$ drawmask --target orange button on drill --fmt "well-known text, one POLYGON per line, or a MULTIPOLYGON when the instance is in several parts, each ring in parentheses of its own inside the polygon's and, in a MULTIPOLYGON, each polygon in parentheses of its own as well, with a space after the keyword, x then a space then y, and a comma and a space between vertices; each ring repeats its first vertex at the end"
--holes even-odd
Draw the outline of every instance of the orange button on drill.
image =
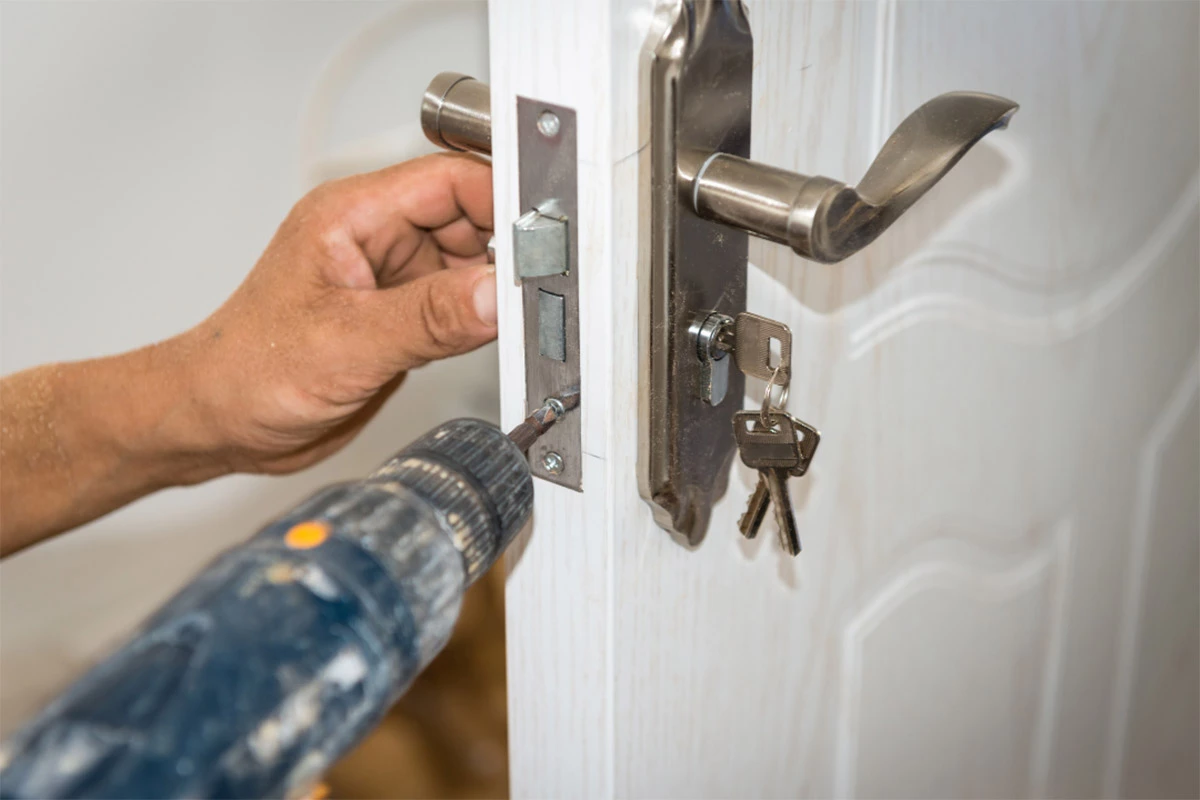
POLYGON ((329 531, 328 525, 324 522, 309 520, 295 525, 285 533, 285 544, 292 549, 303 550, 315 548, 323 543, 327 538, 329 531))

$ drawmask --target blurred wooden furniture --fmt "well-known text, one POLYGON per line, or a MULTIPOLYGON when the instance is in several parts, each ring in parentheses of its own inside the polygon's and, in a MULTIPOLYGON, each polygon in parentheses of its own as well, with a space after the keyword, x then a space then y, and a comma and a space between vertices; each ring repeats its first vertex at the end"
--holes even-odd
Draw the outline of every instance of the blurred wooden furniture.
POLYGON ((394 707, 375 732, 328 773, 327 780, 332 800, 475 798, 491 800, 508 797, 508 771, 503 582, 504 568, 496 567, 467 592, 459 621, 449 644, 394 707))

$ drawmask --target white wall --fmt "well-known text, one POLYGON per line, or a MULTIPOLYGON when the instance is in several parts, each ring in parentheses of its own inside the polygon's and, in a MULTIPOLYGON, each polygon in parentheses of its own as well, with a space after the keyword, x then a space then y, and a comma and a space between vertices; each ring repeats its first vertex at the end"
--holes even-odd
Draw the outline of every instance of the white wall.
MULTIPOLYGON (((79 359, 127 350, 171 335, 203 319, 238 285, 295 199, 323 177, 385 165, 430 150, 417 126, 419 95, 430 77, 448 68, 487 78, 486 7, 468 2, 148 3, 1 3, 0 25, 0 371, 5 374, 44 362, 79 359)), ((285 478, 231 477, 199 487, 164 492, 0 564, 0 733, 8 733, 222 548, 248 537, 261 523, 322 484, 364 474, 424 429, 455 415, 498 417, 496 351, 492 348, 417 371, 359 439, 334 458, 302 474, 285 478)))

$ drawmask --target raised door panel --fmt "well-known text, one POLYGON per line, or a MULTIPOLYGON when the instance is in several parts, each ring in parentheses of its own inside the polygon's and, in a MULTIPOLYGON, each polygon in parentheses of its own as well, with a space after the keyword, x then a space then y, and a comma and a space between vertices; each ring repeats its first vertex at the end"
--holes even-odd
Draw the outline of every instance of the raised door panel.
MULTIPOLYGON (((894 126, 927 98, 964 87, 1010 96, 1023 104, 1010 129, 990 135, 888 233, 865 252, 835 267, 806 263, 781 246, 752 241, 749 308, 789 323, 795 336, 791 412, 822 429, 821 449, 809 477, 791 482, 805 552, 792 561, 774 544, 772 522, 754 542, 740 540, 735 529, 756 475, 738 465, 701 548, 684 552, 646 521, 640 531, 616 531, 613 688, 617 794, 633 796, 1036 796, 1200 790, 1179 754, 1200 748, 1193 717, 1161 715, 1195 659, 1198 620, 1194 605, 1173 606, 1150 588, 1168 582, 1171 597, 1200 594, 1197 572, 1174 569, 1200 531, 1193 495, 1159 489, 1163 472, 1147 461, 1174 457, 1194 488, 1200 476, 1168 443, 1200 438, 1193 413, 1198 327, 1197 123, 1197 6, 1180 4, 882 2, 850 4, 755 1, 748 5, 756 40, 753 157, 797 170, 856 181, 894 126), (1174 771, 1154 778, 1154 755, 1175 752, 1174 771)), ((747 405, 758 402, 763 384, 749 381, 747 405)))

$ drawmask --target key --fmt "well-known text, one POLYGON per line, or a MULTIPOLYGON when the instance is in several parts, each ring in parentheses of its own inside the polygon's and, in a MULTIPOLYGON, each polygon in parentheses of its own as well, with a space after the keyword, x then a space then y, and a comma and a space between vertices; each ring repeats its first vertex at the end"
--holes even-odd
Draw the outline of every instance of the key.
POLYGON ((801 546, 787 485, 788 478, 793 474, 804 474, 819 441, 819 432, 782 411, 770 411, 767 416, 770 427, 763 427, 761 412, 741 411, 734 414, 734 434, 743 463, 759 471, 759 481, 745 514, 739 523, 739 529, 746 538, 754 538, 765 514, 767 503, 774 506, 781 546, 785 551, 794 556, 800 552, 801 546))
POLYGON ((734 322, 734 357, 739 370, 749 377, 770 381, 774 375, 780 388, 786 387, 790 378, 792 336, 789 328, 780 322, 746 312, 737 315, 734 322), (772 339, 781 343, 778 363, 772 365, 771 344, 772 339), (780 372, 776 376, 777 366, 780 372))
POLYGON ((739 529, 744 538, 751 539, 756 537, 770 502, 770 496, 765 475, 760 471, 756 487, 752 493, 746 511, 739 521, 739 529))
POLYGON ((768 418, 774 422, 780 419, 785 428, 764 433, 761 429, 760 411, 745 410, 734 413, 735 438, 744 464, 758 470, 763 466, 789 466, 791 476, 801 477, 806 473, 814 457, 820 441, 820 432, 812 426, 781 411, 771 411, 768 418), (762 460, 771 457, 771 463, 767 464, 762 460), (751 448, 748 459, 746 447, 751 448))
POLYGON ((780 322, 746 312, 740 313, 735 318, 716 312, 706 312, 694 318, 689 328, 689 334, 694 340, 701 365, 696 386, 698 397, 711 405, 716 406, 723 402, 728 388, 729 360, 733 361, 746 376, 768 381, 768 393, 773 385, 785 397, 790 380, 792 339, 789 328, 780 322), (779 358, 772 359, 772 341, 779 342, 779 358), (728 353, 734 354, 732 359, 725 359, 728 353))
POLYGON ((734 428, 740 456, 746 465, 759 470, 759 481, 745 514, 739 524, 739 529, 748 539, 755 536, 765 514, 768 503, 774 506, 781 544, 785 551, 794 556, 800 552, 800 544, 786 483, 791 471, 801 463, 801 450, 794 419, 783 412, 771 412, 767 417, 770 427, 762 426, 760 412, 742 411, 734 414, 734 428))
POLYGON ((798 555, 801 551, 801 545, 797 530, 791 501, 786 482, 791 472, 786 468, 765 468, 766 480, 778 527, 780 543, 785 552, 792 556, 798 555))
POLYGON ((809 424, 792 417, 792 421, 796 430, 800 434, 799 447, 800 459, 790 472, 791 476, 800 477, 807 473, 820 441, 820 432, 809 424))
POLYGON ((776 467, 788 470, 797 468, 802 458, 802 452, 794 418, 782 411, 773 410, 768 413, 767 420, 772 426, 768 428, 762 426, 760 410, 744 410, 733 413, 734 435, 743 464, 754 469, 776 467))

